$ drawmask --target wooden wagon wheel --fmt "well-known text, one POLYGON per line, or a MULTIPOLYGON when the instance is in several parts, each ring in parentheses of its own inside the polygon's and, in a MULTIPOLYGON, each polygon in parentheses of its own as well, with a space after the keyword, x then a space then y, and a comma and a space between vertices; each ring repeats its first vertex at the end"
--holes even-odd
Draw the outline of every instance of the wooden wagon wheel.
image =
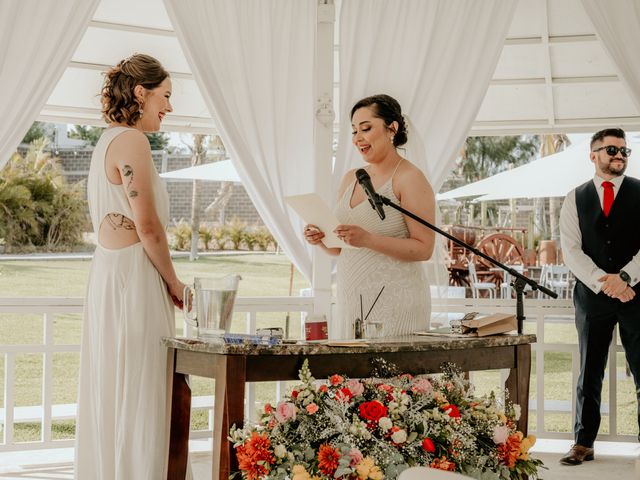
MULTIPOLYGON (((483 253, 492 257, 506 265, 525 264, 524 253, 523 247, 512 237, 508 235, 500 233, 496 233, 488 236, 481 239, 476 248, 483 253)), ((501 272, 493 272, 488 269, 496 268, 490 261, 478 256, 474 256, 474 262, 479 273, 484 271, 482 280, 494 282, 499 286, 503 277, 501 272)))

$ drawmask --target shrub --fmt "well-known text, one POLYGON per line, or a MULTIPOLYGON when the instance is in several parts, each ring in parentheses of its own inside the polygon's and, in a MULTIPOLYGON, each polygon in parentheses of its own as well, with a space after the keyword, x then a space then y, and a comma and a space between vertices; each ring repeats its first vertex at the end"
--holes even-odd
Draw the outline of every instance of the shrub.
POLYGON ((254 239, 256 244, 260 250, 264 251, 268 250, 270 245, 275 245, 275 241, 274 238, 266 227, 257 227, 253 234, 254 239))
POLYGON ((172 230, 173 238, 173 242, 172 247, 176 250, 181 251, 185 251, 190 250, 190 245, 192 233, 191 227, 188 223, 181 219, 172 230))
POLYGON ((207 227, 203 226, 201 226, 199 230, 199 237, 203 244, 205 250, 209 250, 210 244, 213 238, 213 233, 211 229, 207 227))
POLYGON ((40 247, 50 250, 68 249, 82 243, 82 234, 86 225, 85 204, 82 191, 83 183, 67 184, 57 159, 44 151, 48 143, 45 138, 33 141, 25 155, 14 154, 0 175, 0 237, 4 237, 7 251, 22 251, 40 247))
POLYGON ((233 244, 233 250, 240 250, 242 244, 245 239, 246 224, 238 219, 234 219, 227 227, 228 235, 228 240, 233 244))
POLYGON ((223 226, 214 227, 212 230, 212 237, 216 244, 215 248, 220 250, 224 250, 228 239, 228 231, 227 227, 223 225, 223 226))

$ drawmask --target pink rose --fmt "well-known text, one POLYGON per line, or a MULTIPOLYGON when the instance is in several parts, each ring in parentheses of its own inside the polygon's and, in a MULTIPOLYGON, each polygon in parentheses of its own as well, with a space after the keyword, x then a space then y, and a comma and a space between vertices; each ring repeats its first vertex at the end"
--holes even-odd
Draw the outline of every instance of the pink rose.
POLYGON ((348 454, 351 459, 349 465, 350 467, 354 467, 362 461, 364 457, 360 450, 356 448, 352 448, 349 452, 348 454))
POLYGON ((509 436, 509 431, 508 427, 504 425, 494 427, 493 435, 493 440, 495 444, 505 444, 509 436))
POLYGON ((318 405, 314 403, 310 403, 310 404, 306 406, 306 411, 311 415, 315 414, 318 410, 319 409, 318 405))
POLYGON ((355 396, 362 395, 364 391, 364 387, 362 383, 359 381, 355 379, 351 379, 347 381, 346 385, 354 397, 355 396))
POLYGON ((294 404, 290 402, 282 402, 277 405, 275 415, 276 419, 281 423, 284 423, 290 420, 295 420, 296 414, 296 408, 294 404))
POLYGON ((434 389, 431 383, 428 379, 424 378, 420 378, 415 381, 412 386, 412 390, 418 393, 425 394, 430 392, 434 389))

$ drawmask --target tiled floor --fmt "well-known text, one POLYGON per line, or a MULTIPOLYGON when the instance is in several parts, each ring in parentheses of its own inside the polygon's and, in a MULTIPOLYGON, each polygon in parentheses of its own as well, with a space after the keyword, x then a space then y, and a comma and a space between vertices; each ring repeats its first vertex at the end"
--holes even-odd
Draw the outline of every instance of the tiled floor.
MULTIPOLYGON (((562 440, 539 440, 534 449, 534 455, 543 460, 548 469, 541 472, 541 477, 545 480, 631 480, 640 479, 640 461, 635 461, 640 453, 640 445, 627 443, 596 442, 596 459, 592 462, 587 462, 582 465, 573 467, 560 465, 557 460, 570 448, 570 442, 562 440)), ((0 454, 0 480, 73 480, 73 449, 60 449, 52 451, 36 451, 5 454, 0 454)), ((195 480, 202 480, 210 478, 211 466, 210 454, 199 452, 192 457, 192 466, 195 480)), ((202 444, 195 448, 202 450, 202 444)))

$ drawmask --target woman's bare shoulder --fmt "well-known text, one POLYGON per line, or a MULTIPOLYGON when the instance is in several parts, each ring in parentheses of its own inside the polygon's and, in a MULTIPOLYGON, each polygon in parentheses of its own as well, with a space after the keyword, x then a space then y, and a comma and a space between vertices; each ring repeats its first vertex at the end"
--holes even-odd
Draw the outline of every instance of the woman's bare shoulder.
POLYGON ((150 145, 148 140, 144 133, 136 129, 127 129, 116 136, 111 142, 109 146, 108 152, 115 155, 120 158, 134 159, 139 158, 146 158, 151 155, 150 145))

